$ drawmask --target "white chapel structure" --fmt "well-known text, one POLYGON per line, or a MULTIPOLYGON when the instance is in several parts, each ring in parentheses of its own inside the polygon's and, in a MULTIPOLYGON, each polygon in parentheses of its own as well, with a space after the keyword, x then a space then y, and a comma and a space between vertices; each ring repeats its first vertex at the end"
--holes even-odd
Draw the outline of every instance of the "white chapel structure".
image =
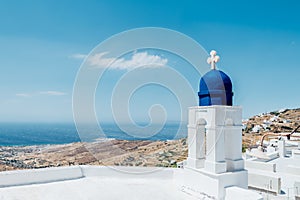
POLYGON ((232 88, 232 84, 230 78, 223 72, 215 68, 220 57, 216 55, 216 51, 211 51, 207 62, 211 65, 211 70, 201 78, 198 96, 199 96, 199 106, 189 107, 188 132, 188 157, 184 167, 190 177, 184 184, 189 185, 190 189, 200 190, 204 190, 199 192, 218 199, 225 199, 225 189, 234 186, 240 188, 247 189, 248 185, 248 176, 247 172, 244 168, 244 161, 242 157, 242 108, 238 106, 232 106, 232 99, 233 95, 232 88))
MULTIPOLYGON (((212 65, 212 70, 203 76, 200 81, 199 106, 189 108, 188 138, 189 150, 187 163, 187 167, 198 169, 202 169, 208 172, 219 174, 229 172, 244 171, 244 161, 242 157, 242 108, 237 106, 232 106, 232 98, 233 94, 232 89, 232 84, 230 78, 223 72, 216 69, 215 64, 219 59, 215 51, 211 51, 211 56, 208 60, 212 65)), ((241 185, 245 185, 248 179, 244 179, 245 184, 241 182, 241 185)))

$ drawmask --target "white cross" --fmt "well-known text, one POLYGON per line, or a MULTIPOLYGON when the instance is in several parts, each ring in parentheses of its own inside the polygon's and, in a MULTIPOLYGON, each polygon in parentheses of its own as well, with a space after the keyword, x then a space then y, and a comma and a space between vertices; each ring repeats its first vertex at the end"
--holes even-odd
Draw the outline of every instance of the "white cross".
POLYGON ((214 70, 216 69, 216 64, 220 59, 220 57, 218 56, 216 51, 214 50, 213 49, 210 53, 210 56, 207 60, 208 64, 212 65, 211 66, 211 69, 214 70))

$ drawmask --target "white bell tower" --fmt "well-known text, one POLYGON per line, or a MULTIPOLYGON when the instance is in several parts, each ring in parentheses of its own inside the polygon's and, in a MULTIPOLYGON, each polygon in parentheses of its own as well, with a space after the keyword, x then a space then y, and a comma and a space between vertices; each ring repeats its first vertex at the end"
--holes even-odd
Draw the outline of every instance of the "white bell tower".
POLYGON ((215 199, 225 199, 226 188, 235 186, 241 188, 246 189, 248 184, 248 174, 244 167, 244 161, 242 157, 242 108, 238 106, 232 106, 232 84, 230 78, 224 72, 217 70, 215 63, 221 59, 217 55, 216 51, 212 51, 207 61, 211 66, 211 71, 208 72, 200 79, 199 106, 190 107, 188 112, 188 157, 184 169, 186 170, 182 177, 182 181, 184 186, 205 196, 215 199))

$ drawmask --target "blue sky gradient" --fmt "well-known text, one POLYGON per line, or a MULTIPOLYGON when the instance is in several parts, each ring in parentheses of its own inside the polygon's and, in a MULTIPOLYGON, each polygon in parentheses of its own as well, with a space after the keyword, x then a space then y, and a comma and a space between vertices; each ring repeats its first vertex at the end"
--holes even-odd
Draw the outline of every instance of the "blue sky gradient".
MULTIPOLYGON (((172 29, 183 33, 193 38, 207 50, 216 49, 222 57, 218 66, 232 78, 234 89, 234 105, 243 105, 245 118, 258 113, 284 108, 291 108, 300 107, 299 79, 300 69, 300 2, 296 0, 278 1, 260 1, 256 0, 248 1, 137 1, 92 0, 86 1, 17 1, 0 0, 0 92, 0 122, 72 122, 72 87, 82 60, 72 58, 73 54, 87 54, 100 42, 115 34, 129 29, 143 27, 162 27, 172 29)), ((138 110, 134 115, 136 120, 144 120, 143 104, 148 105, 150 101, 137 101, 138 110)))

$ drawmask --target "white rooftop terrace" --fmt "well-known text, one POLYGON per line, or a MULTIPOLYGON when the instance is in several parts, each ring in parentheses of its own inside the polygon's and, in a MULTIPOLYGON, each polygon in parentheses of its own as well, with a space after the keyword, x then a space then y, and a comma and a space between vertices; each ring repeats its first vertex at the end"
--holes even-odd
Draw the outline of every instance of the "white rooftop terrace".
POLYGON ((264 191, 263 197, 276 200, 285 199, 291 199, 300 198, 300 151, 297 143, 293 144, 294 143, 290 141, 286 141, 276 151, 272 152, 257 153, 258 158, 254 157, 246 160, 246 168, 248 171, 248 184, 253 187, 264 191), (262 159, 264 154, 267 155, 272 154, 269 159, 266 160, 262 159), (286 149, 283 152, 282 148, 286 149))
MULTIPOLYGON (((91 200, 108 199, 119 199, 142 200, 153 199, 164 200, 174 199, 182 200, 209 199, 214 199, 214 198, 185 187, 180 186, 178 177, 176 177, 176 173, 184 172, 184 169, 172 168, 154 168, 132 167, 116 167, 94 166, 75 166, 71 167, 48 168, 35 170, 23 170, 3 172, 0 173, 0 200, 17 200, 15 199, 29 200, 41 199, 46 200, 57 200, 61 199, 66 200, 77 200, 87 199, 91 200)), ((253 192, 247 193, 247 190, 242 190, 236 187, 229 187, 226 193, 226 199, 242 199, 247 200, 248 197, 253 196, 253 192)))

